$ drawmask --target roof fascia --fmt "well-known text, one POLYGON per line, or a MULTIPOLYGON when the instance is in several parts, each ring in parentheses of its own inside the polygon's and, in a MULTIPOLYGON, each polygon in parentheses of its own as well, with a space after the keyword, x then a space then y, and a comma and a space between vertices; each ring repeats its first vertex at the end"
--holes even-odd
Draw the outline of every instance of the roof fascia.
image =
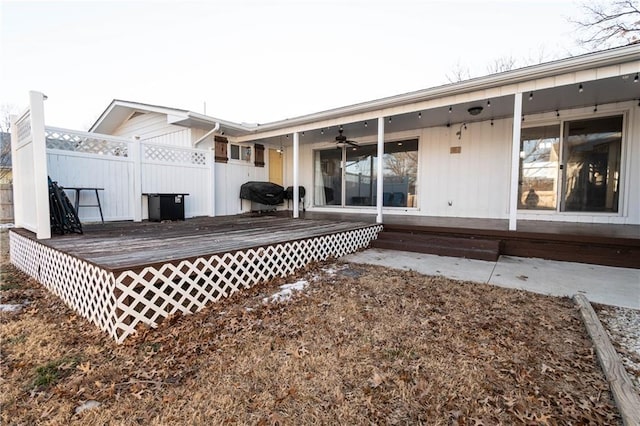
POLYGON ((623 47, 569 58, 476 78, 457 83, 450 84, 352 105, 324 111, 294 118, 260 125, 259 128, 245 129, 251 134, 257 136, 264 132, 280 130, 322 121, 327 121, 341 117, 388 109, 413 103, 445 97, 454 96, 505 86, 520 84, 532 80, 551 77, 563 74, 640 60, 640 44, 623 47))

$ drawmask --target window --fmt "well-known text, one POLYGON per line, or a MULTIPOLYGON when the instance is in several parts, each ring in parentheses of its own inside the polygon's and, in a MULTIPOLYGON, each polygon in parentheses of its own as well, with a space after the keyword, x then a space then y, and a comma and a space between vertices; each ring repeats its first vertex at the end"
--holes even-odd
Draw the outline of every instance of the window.
MULTIPOLYGON (((348 146, 338 149, 332 149, 316 151, 314 165, 314 203, 318 206, 330 205, 345 206, 375 206, 377 201, 377 145, 371 144, 354 147, 348 146)), ((417 207, 416 195, 418 146, 418 140, 405 140, 407 141, 387 142, 384 146, 383 169, 383 205, 387 207, 417 207)))
POLYGON ((251 147, 249 146, 238 145, 234 144, 230 144, 230 160, 237 160, 241 161, 250 162, 251 160, 251 147))
POLYGON ((520 170, 518 199, 519 203, 518 208, 523 209, 538 209, 555 210, 557 206, 557 183, 560 148, 560 124, 547 126, 522 129, 520 152, 520 170))
POLYGON ((563 211, 588 211, 617 212, 618 208, 623 116, 603 118, 568 122, 565 127, 564 150, 565 159, 563 197, 563 211))
POLYGON ((568 121, 561 124, 522 129, 520 152, 520 167, 518 209, 552 210, 571 212, 618 212, 621 162, 623 116, 614 116, 594 119, 568 121))

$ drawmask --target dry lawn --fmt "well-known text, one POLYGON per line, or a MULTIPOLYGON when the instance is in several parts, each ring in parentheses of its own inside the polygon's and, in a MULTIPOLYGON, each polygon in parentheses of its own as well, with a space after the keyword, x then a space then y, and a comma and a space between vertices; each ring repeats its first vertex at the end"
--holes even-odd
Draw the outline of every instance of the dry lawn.
POLYGON ((263 298, 275 293, 282 282, 272 282, 246 291, 193 316, 172 318, 154 330, 146 330, 120 347, 38 285, 6 263, 6 236, 3 232, 2 303, 31 302, 21 313, 1 313, 1 424, 347 424, 448 424, 463 425, 527 424, 618 424, 619 418, 586 332, 571 301, 465 282, 459 282, 376 267, 335 263, 317 265, 296 277, 309 280, 307 288, 284 303, 263 303, 263 298), (75 415, 74 409, 90 399, 102 405, 75 415))

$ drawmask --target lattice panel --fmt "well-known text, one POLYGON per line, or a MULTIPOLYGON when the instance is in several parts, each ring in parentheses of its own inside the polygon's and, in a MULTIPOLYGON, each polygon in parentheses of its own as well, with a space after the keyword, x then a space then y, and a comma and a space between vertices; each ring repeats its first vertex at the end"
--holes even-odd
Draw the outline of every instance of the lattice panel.
POLYGON ((31 133, 31 122, 30 113, 27 113, 16 123, 18 139, 19 143, 25 140, 30 137, 31 133))
POLYGON ((13 232, 10 232, 10 255, 11 261, 16 267, 37 280, 50 291, 59 297, 70 307, 111 336, 116 338, 116 331, 114 313, 115 300, 113 291, 115 286, 114 274, 79 259, 56 250, 13 232))
POLYGON ((105 155, 120 157, 128 157, 128 143, 123 141, 121 142, 89 137, 71 132, 63 132, 55 130, 46 129, 45 132, 47 147, 49 149, 61 150, 92 154, 105 155))
POLYGON ((162 146, 143 144, 144 160, 157 161, 171 163, 177 163, 201 165, 207 165, 207 151, 197 151, 190 149, 185 149, 162 146))
POLYGON ((116 340, 120 343, 135 331, 136 326, 142 323, 155 327, 161 319, 177 312, 188 314, 198 311, 210 303, 229 296, 243 288, 248 288, 257 283, 266 281, 278 276, 284 277, 291 274, 313 261, 321 261, 331 257, 339 257, 365 247, 373 240, 382 229, 380 225, 293 242, 278 244, 256 249, 252 249, 172 264, 165 264, 160 267, 148 267, 139 272, 125 271, 116 278, 116 340))

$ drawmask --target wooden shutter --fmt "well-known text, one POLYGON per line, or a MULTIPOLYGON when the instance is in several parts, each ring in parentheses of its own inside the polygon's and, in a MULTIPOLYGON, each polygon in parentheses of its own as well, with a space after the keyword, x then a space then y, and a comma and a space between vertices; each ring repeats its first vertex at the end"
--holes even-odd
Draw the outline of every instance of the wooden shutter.
POLYGON ((228 162, 228 152, 227 154, 228 141, 226 137, 218 136, 214 136, 215 146, 215 162, 226 163, 228 162))
POLYGON ((259 144, 255 144, 254 146, 255 154, 255 163, 254 163, 256 167, 263 167, 265 166, 264 157, 264 151, 265 149, 263 145, 259 144))

